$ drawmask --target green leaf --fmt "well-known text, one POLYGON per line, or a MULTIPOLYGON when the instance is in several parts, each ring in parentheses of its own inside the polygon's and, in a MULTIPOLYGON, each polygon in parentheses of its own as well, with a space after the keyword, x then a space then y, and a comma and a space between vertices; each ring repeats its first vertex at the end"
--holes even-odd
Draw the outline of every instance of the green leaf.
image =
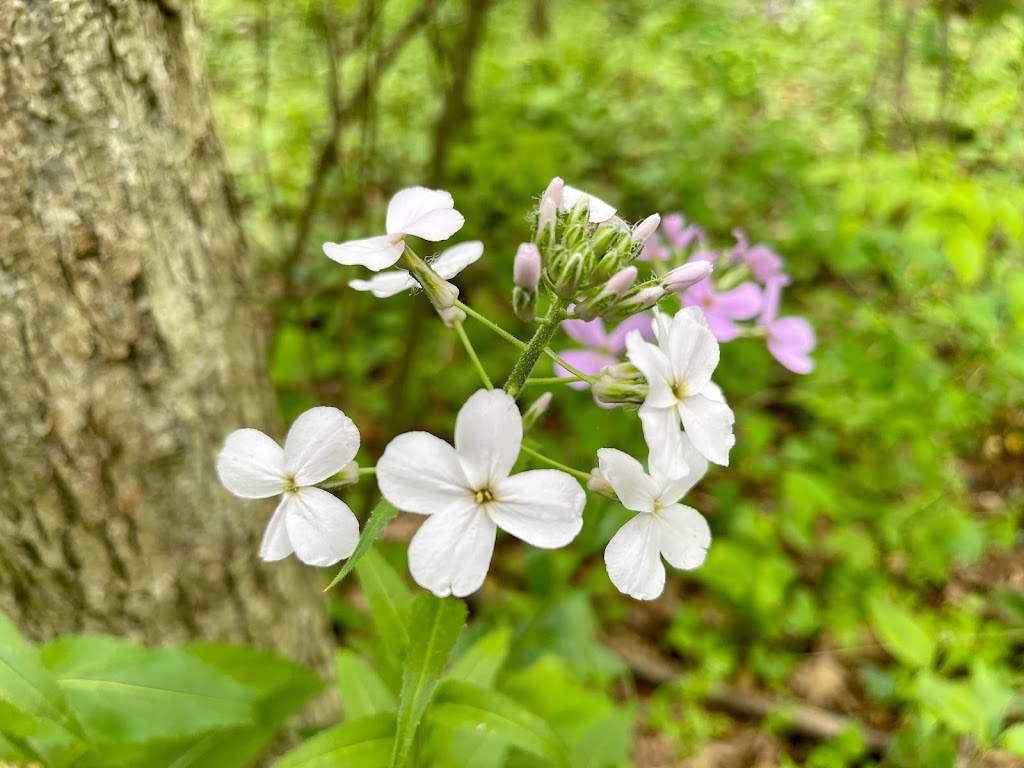
POLYGON ((324 591, 328 591, 339 583, 354 569, 357 564, 371 548, 382 530, 398 513, 398 509, 382 498, 372 512, 369 519, 365 525, 355 549, 336 576, 324 591))
POLYGON ((961 222, 951 221, 943 236, 946 251, 953 268, 963 284, 972 286, 981 276, 985 261, 985 245, 971 229, 961 222))
POLYGON ((873 629, 886 649, 900 662, 912 668, 926 668, 930 666, 935 652, 935 643, 929 633, 910 612, 879 595, 873 595, 867 603, 873 629))
POLYGON ((338 682, 342 708, 347 720, 353 720, 384 712, 395 712, 397 705, 395 697, 376 671, 361 657, 352 651, 346 649, 340 651, 337 656, 338 682))
MULTIPOLYGON (((74 718, 68 701, 58 685, 57 681, 41 662, 38 651, 21 637, 11 621, 0 613, 0 702, 22 715, 17 719, 22 726, 30 728, 32 718, 38 718, 55 724, 68 733, 78 737, 84 737, 81 727, 74 718)), ((2 721, 6 732, 12 724, 14 719, 2 721)))
POLYGON ((446 680, 439 688, 428 717, 428 723, 443 725, 456 730, 472 730, 478 733, 484 732, 501 742, 541 757, 558 766, 569 766, 569 756, 565 744, 559 740, 546 721, 527 710, 505 695, 456 680, 446 680))
POLYGON ((344 723, 321 733, 287 754, 274 764, 274 768, 366 768, 385 765, 392 751, 392 743, 395 733, 395 717, 387 712, 344 723))
POLYGON ((154 740, 186 739, 214 729, 250 725, 255 719, 252 692, 215 669, 182 651, 172 649, 150 650, 121 639, 103 636, 71 636, 41 648, 42 659, 55 675, 91 741, 119 745, 136 744, 154 740))
POLYGON ((411 765, 413 741, 424 712, 439 682, 466 618, 467 610, 464 602, 455 598, 438 598, 431 594, 423 593, 414 600, 409 624, 417 630, 417 640, 409 646, 404 665, 395 739, 391 760, 391 768, 403 768, 411 765))
POLYGON ((1007 750, 1018 756, 1024 757, 1024 723, 1017 723, 1006 729, 1001 735, 998 742, 1007 750))
POLYGON ((923 707, 955 734, 959 736, 978 733, 984 726, 984 718, 979 709, 979 701, 967 685, 948 681, 937 677, 926 671, 922 671, 915 680, 914 693, 923 707))
POLYGON ((497 675, 507 659, 509 651, 510 631, 504 627, 488 633, 467 650, 453 665, 447 676, 449 679, 458 680, 484 688, 492 687, 497 675))
POLYGON ((371 549, 361 559, 356 569, 361 586, 369 602, 376 634, 387 654, 396 663, 403 658, 409 641, 408 618, 413 598, 405 584, 379 551, 371 549))

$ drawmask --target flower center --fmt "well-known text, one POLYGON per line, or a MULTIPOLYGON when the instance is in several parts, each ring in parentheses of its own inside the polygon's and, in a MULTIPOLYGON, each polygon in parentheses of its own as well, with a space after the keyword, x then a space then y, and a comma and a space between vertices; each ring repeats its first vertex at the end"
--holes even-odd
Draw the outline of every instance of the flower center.
POLYGON ((483 488, 485 489, 478 490, 475 495, 475 500, 477 504, 484 504, 493 500, 494 497, 489 488, 483 488))
POLYGON ((685 384, 678 382, 673 382, 671 390, 677 400, 683 400, 689 395, 685 384))
POLYGON ((294 493, 298 491, 298 488, 295 482, 294 478, 290 477, 285 479, 283 487, 283 492, 287 493, 290 492, 294 493))

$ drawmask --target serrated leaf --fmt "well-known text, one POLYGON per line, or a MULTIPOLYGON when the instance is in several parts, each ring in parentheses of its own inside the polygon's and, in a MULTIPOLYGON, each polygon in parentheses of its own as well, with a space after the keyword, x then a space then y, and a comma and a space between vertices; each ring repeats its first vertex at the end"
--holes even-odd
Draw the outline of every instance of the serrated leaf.
POLYGON ((337 675, 342 709, 346 718, 350 720, 359 719, 383 712, 395 712, 397 705, 395 697, 377 672, 361 657, 352 651, 346 649, 340 651, 337 656, 337 675))
POLYGON ((347 722, 319 734, 287 754, 274 764, 274 768, 366 768, 386 765, 392 750, 392 744, 395 733, 395 718, 393 714, 383 713, 366 718, 347 722))
POLYGON ((930 666, 935 652, 935 643, 930 634, 910 612, 879 595, 874 595, 867 601, 872 627, 887 650, 900 662, 912 668, 926 668, 930 666))
POLYGON ((409 623, 417 632, 416 642, 409 645, 403 669, 402 687, 399 702, 395 740, 390 765, 394 768, 411 766, 413 742, 421 720, 439 682, 466 618, 467 610, 464 602, 455 598, 439 598, 425 592, 414 599, 409 623))
POLYGON ((452 666, 447 676, 449 679, 458 680, 484 688, 491 688, 508 655, 511 632, 504 627, 488 633, 468 649, 452 666))
POLYGON ((565 744, 559 740, 547 722, 504 695, 457 680, 446 680, 439 688, 430 709, 429 722, 455 729, 472 730, 478 733, 484 732, 501 742, 546 759, 553 765, 565 767, 569 766, 569 756, 565 744))
POLYGON ((395 664, 404 656, 409 640, 408 618, 413 600, 412 594, 402 580, 380 552, 372 549, 365 554, 356 567, 358 579, 370 605, 376 635, 386 653, 395 664))
POLYGON ((253 693, 217 670, 182 651, 173 649, 150 650, 121 639, 103 636, 71 636, 41 648, 41 658, 57 678, 60 687, 92 742, 122 745, 137 744, 153 740, 186 739, 214 729, 249 725, 254 722, 253 693))
MULTIPOLYGON (((31 727, 31 720, 37 718, 54 724, 73 736, 83 737, 82 729, 73 716, 70 705, 54 677, 45 667, 36 648, 23 639, 11 621, 0 613, 0 701, 21 714, 18 721, 26 727, 31 727)), ((10 727, 14 721, 13 717, 10 722, 2 725, 10 727)), ((14 735, 27 735, 15 731, 14 735)))
POLYGON ((382 498, 372 512, 363 529, 355 549, 336 576, 324 591, 328 591, 342 581, 355 567, 358 563, 369 551, 383 529, 398 513, 398 509, 382 498))

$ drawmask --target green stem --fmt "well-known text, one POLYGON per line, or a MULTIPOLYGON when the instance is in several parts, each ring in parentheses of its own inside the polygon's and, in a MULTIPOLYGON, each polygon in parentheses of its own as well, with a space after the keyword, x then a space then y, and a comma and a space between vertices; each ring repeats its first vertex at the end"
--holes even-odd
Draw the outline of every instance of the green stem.
POLYGON ((481 363, 465 331, 461 322, 455 321, 453 326, 474 366, 481 378, 486 389, 491 391, 494 387, 489 377, 481 363))
POLYGON ((483 324, 502 338, 524 351, 528 348, 528 345, 505 330, 461 301, 456 300, 455 305, 467 314, 483 324))
POLYGON ((578 380, 585 381, 592 384, 597 380, 597 377, 588 375, 580 371, 569 364, 546 346, 542 352, 563 368, 576 376, 578 380))
POLYGON ((358 473, 360 476, 369 475, 376 475, 376 467, 363 467, 358 469, 358 473))
POLYGON ((532 449, 525 445, 521 445, 521 451, 555 468, 568 473, 586 482, 590 480, 590 474, 572 468, 558 462, 532 449))
MULTIPOLYGON (((561 322, 565 315, 565 300, 557 299, 551 303, 546 316, 542 319, 529 343, 520 358, 515 365, 504 388, 506 392, 514 398, 517 397, 534 368, 541 354, 545 353, 548 343, 558 330, 561 322)), ((577 375, 581 374, 567 366, 566 369, 577 375)))
POLYGON ((530 378, 525 381, 523 386, 536 386, 556 384, 565 384, 577 382, 585 380, 576 376, 566 377, 556 377, 548 377, 530 378))

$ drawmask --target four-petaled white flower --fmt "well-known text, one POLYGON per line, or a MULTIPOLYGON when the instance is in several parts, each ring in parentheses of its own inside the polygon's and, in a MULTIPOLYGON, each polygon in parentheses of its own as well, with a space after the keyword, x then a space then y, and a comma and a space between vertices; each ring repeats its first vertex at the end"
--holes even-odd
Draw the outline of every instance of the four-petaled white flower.
POLYGON ((586 194, 590 201, 589 219, 590 223, 597 224, 607 221, 615 215, 616 209, 599 198, 569 185, 565 185, 563 189, 559 209, 563 212, 567 212, 572 209, 581 196, 586 194))
POLYGON ((273 439, 256 429, 241 429, 229 434, 217 462, 217 471, 222 483, 231 493, 244 498, 266 498, 280 494, 284 494, 266 529, 260 549, 260 557, 268 561, 282 560, 294 551, 300 560, 310 565, 329 566, 352 554, 359 538, 359 524, 347 505, 327 491, 313 486, 340 471, 356 456, 360 441, 358 429, 341 410, 330 407, 315 407, 300 415, 289 430, 283 450, 273 439))
POLYGON ((650 450, 650 462, 667 476, 678 477, 686 471, 681 423, 697 451, 712 462, 727 466, 729 452, 735 441, 733 433, 734 414, 725 402, 720 388, 710 380, 719 360, 719 345, 698 307, 688 307, 678 311, 672 319, 660 314, 653 326, 657 336, 657 344, 648 343, 636 330, 626 338, 627 357, 647 379, 649 391, 639 411, 645 438, 650 450))
POLYGON ((413 235, 434 242, 446 241, 463 226, 465 220, 461 213, 455 210, 452 195, 444 190, 433 190, 422 187, 412 187, 401 190, 394 195, 389 204, 386 217, 386 235, 341 243, 324 243, 323 250, 329 258, 344 265, 361 265, 375 272, 391 266, 401 257, 405 247, 404 239, 406 235, 413 235))
MULTIPOLYGON (((479 259, 483 252, 483 243, 479 241, 469 241, 449 248, 441 252, 429 265, 442 279, 451 279, 465 268, 479 259)), ((402 269, 378 273, 368 280, 351 280, 348 285, 355 290, 372 292, 377 298, 388 298, 409 289, 419 288, 419 284, 408 271, 402 269)))
POLYGON ((619 450, 605 448, 598 451, 600 470, 625 508, 639 513, 615 534, 605 550, 605 561, 611 581, 622 592, 636 599, 649 600, 657 598, 663 591, 666 576, 662 556, 672 566, 683 569, 695 569, 703 563, 711 540, 710 530, 704 517, 697 510, 677 502, 705 475, 708 463, 683 435, 684 459, 691 469, 681 477, 671 479, 659 471, 657 464, 652 464, 649 476, 638 461, 619 450))
POLYGON ((509 476, 520 452, 523 430, 521 416, 512 397, 499 390, 480 390, 470 397, 458 413, 455 429, 455 447, 427 432, 411 432, 400 435, 389 443, 377 465, 377 478, 382 495, 399 509, 429 516, 412 539, 408 550, 409 568, 417 583, 439 596, 463 597, 476 591, 484 581, 493 552, 497 527, 540 548, 559 548, 571 542, 581 530, 585 493, 578 481, 558 470, 530 470, 509 476))

